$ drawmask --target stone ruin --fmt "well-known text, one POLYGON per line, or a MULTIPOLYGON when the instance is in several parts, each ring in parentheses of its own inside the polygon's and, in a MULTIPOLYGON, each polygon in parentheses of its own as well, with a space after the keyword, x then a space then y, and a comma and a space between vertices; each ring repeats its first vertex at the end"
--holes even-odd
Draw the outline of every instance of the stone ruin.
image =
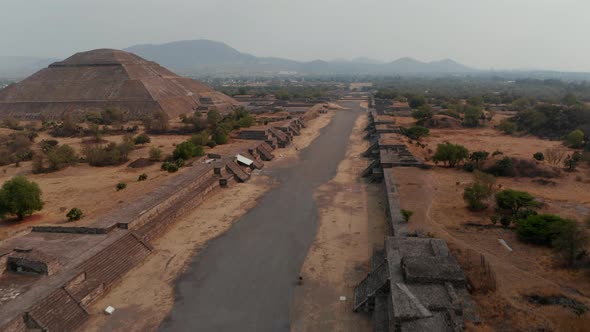
POLYGON ((210 195, 235 182, 247 181, 252 171, 264 167, 263 160, 273 159, 272 148, 263 141, 237 141, 228 145, 216 147, 211 155, 196 161, 190 169, 169 179, 153 191, 124 206, 98 218, 78 221, 74 224, 58 225, 41 225, 33 227, 29 233, 0 242, 0 331, 23 332, 34 330, 47 331, 78 331, 89 317, 88 307, 108 291, 130 270, 145 259, 154 250, 149 243, 163 233, 180 216, 199 205, 210 195))
MULTIPOLYGON (((464 331, 465 322, 479 323, 479 317, 467 289, 467 280, 459 265, 450 252, 444 240, 427 237, 421 237, 409 231, 401 212, 399 197, 394 176, 391 169, 380 168, 385 187, 389 229, 383 250, 375 250, 371 262, 371 272, 355 287, 353 310, 357 312, 369 312, 372 318, 375 331, 407 332, 424 331, 464 331)), ((405 151, 405 145, 390 144, 385 144, 386 150, 405 151)), ((366 152, 366 156, 381 156, 380 152, 374 153, 374 149, 381 151, 379 142, 376 146, 366 152)), ((374 160, 370 167, 380 167, 374 160)))

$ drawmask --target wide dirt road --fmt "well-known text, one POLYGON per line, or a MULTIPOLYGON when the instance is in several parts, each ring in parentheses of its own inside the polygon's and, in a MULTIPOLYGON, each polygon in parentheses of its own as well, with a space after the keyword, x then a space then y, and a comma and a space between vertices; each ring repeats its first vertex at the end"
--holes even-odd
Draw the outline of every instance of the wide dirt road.
POLYGON ((301 152, 299 161, 272 174, 280 184, 266 194, 255 207, 245 215, 224 235, 214 240, 194 258, 176 284, 176 301, 172 311, 159 329, 163 331, 288 331, 290 327, 289 320, 289 308, 301 266, 315 237, 318 215, 313 195, 317 187, 328 181, 335 175, 338 164, 344 158, 349 137, 356 119, 362 112, 358 102, 342 102, 342 106, 349 109, 337 112, 330 124, 322 130, 321 134, 308 148, 301 152))

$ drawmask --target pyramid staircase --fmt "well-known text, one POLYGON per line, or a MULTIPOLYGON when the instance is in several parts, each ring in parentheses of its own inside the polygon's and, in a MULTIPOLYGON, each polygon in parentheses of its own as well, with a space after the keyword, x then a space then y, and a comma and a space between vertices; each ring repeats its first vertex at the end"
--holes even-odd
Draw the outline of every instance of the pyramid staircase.
POLYGON ((356 312, 364 308, 371 310, 375 303, 375 297, 379 291, 387 287, 388 285, 389 274, 387 261, 383 261, 382 263, 362 280, 355 289, 354 294, 354 303, 353 310, 356 312))

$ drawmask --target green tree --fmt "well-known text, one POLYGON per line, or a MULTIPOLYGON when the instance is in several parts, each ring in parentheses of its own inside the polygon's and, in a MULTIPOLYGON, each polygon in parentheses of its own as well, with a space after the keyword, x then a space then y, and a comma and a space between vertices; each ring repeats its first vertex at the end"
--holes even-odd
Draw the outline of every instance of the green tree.
POLYGON ((559 224, 563 223, 565 220, 556 215, 548 214, 539 214, 537 215, 532 215, 524 219, 518 220, 516 223, 516 229, 519 239, 523 241, 541 245, 550 245, 557 235, 559 231, 559 224))
POLYGON ((72 208, 66 215, 67 218, 70 222, 79 220, 83 217, 83 213, 81 209, 74 207, 76 208, 72 208))
POLYGON ((413 211, 402 209, 401 212, 403 218, 406 223, 408 223, 413 215, 414 213, 413 211))
POLYGON ((489 152, 485 151, 476 151, 472 153, 471 153, 469 157, 469 159, 475 163, 476 167, 476 168, 480 169, 481 168, 481 164, 489 157, 489 152))
POLYGON ((147 134, 143 133, 141 134, 140 134, 134 138, 134 144, 137 145, 143 145, 151 142, 151 139, 147 134))
POLYGON ((551 244, 554 249, 563 256, 569 266, 572 266, 579 255, 583 253, 588 241, 588 236, 586 230, 582 227, 574 220, 564 220, 560 223, 553 225, 553 229, 556 234, 553 238, 551 244))
POLYGON ((483 112, 481 108, 473 106, 468 106, 465 111, 463 121, 463 126, 468 127, 478 127, 480 124, 480 119, 482 118, 483 112))
POLYGON ((189 141, 185 141, 177 145, 174 151, 173 152, 173 158, 176 159, 180 159, 187 160, 195 156, 197 152, 197 148, 193 143, 189 141))
POLYGON ((226 144, 228 141, 228 137, 224 130, 221 128, 216 128, 213 135, 213 140, 214 140, 216 144, 226 144))
POLYGON ((149 153, 149 159, 152 161, 160 161, 162 158, 162 150, 158 148, 154 147, 151 147, 149 153))
POLYGON ((413 126, 409 128, 405 128, 401 127, 402 133, 408 137, 412 139, 418 140, 423 137, 429 135, 429 129, 425 127, 421 126, 413 126))
POLYGON ((569 147, 575 148, 579 148, 583 146, 584 140, 584 132, 581 130, 577 129, 569 133, 566 138, 566 143, 567 143, 569 147))
POLYGON ((469 156, 469 151, 465 147, 461 145, 454 144, 448 143, 438 144, 437 149, 433 157, 434 163, 443 162, 444 166, 454 167, 460 163, 469 156))
POLYGON ((37 183, 28 180, 22 176, 18 176, 5 182, 0 190, 0 217, 3 217, 8 214, 16 215, 19 220, 23 220, 25 216, 30 215, 35 211, 39 211, 44 207, 41 198, 42 193, 37 183))
POLYGON ((503 132, 507 134, 511 134, 515 133, 517 129, 517 125, 512 120, 508 119, 503 119, 504 120, 501 120, 499 126, 498 124, 498 129, 503 132))
POLYGON ((519 219, 523 219, 531 215, 537 214, 534 209, 538 208, 540 204, 535 199, 532 195, 527 192, 519 191, 510 189, 506 189, 495 194, 497 212, 501 214, 506 223, 502 222, 505 226, 509 226, 513 222, 519 219))
POLYGON ((424 96, 420 95, 411 95, 413 96, 409 96, 408 101, 409 105, 412 109, 416 109, 426 104, 426 100, 424 96))
POLYGON ((209 110, 207 114, 207 123, 212 127, 216 127, 217 125, 223 118, 220 112, 216 108, 212 108, 214 109, 209 110))
POLYGON ((205 146, 209 140, 209 132, 205 130, 197 134, 192 135, 191 139, 190 140, 194 145, 199 146, 205 146))
POLYGON ((432 109, 430 105, 426 104, 419 107, 418 110, 412 112, 412 116, 419 121, 422 121, 430 119, 434 116, 433 115, 432 109))

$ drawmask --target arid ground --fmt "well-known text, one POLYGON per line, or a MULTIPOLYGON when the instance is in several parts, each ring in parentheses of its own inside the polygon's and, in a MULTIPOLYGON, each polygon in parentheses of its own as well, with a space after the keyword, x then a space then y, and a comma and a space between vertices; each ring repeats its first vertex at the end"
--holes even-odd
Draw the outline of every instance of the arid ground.
MULTIPOLYGON (((562 331, 587 331, 590 320, 590 314, 586 313, 578 316, 573 309, 556 305, 540 305, 530 303, 523 297, 529 295, 563 295, 590 306, 590 286, 587 273, 582 270, 564 269, 551 249, 522 243, 518 240, 514 231, 491 225, 489 218, 491 211, 480 213, 469 212, 462 198, 463 190, 472 180, 472 174, 461 170, 436 167, 429 170, 413 168, 394 168, 393 172, 399 183, 402 208, 415 211, 410 223, 413 229, 447 240, 468 275, 472 269, 480 264, 480 255, 484 255, 494 271, 497 282, 497 291, 485 294, 475 292, 475 298, 485 325, 477 328, 482 330, 523 331, 543 330, 562 331), (498 242, 503 238, 514 251, 510 252, 498 242)), ((562 172, 560 177, 549 179, 552 183, 543 185, 535 182, 533 178, 521 178, 498 177, 497 182, 501 187, 527 191, 543 202, 540 212, 557 214, 564 217, 573 218, 581 222, 587 218, 590 210, 590 193, 588 185, 590 170, 586 165, 580 167, 574 172, 562 172)), ((424 149, 412 144, 411 152, 423 158, 430 156, 429 149, 436 150, 436 145, 445 141, 463 145, 470 150, 501 151, 507 156, 531 159, 535 152, 544 152, 547 148, 561 146, 561 142, 543 140, 533 136, 516 137, 507 135, 489 127, 478 129, 431 129, 431 135, 421 140, 427 145, 424 149)), ((399 122, 412 123, 410 118, 399 118, 399 122)), ((471 278, 478 278, 472 273, 471 278)))

